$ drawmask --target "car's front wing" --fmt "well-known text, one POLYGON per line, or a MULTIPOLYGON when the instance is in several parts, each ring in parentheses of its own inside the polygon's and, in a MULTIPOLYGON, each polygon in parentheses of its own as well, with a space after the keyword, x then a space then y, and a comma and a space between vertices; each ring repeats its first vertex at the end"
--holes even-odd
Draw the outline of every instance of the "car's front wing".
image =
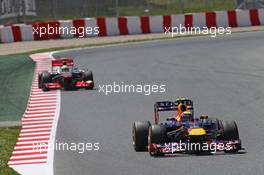
POLYGON ((214 153, 224 151, 240 150, 241 149, 241 141, 239 140, 225 141, 217 140, 213 140, 215 141, 200 142, 202 143, 192 142, 173 142, 162 144, 149 144, 148 148, 150 153, 172 154, 181 153, 190 153, 209 152, 214 153))
MULTIPOLYGON (((75 87, 78 88, 85 88, 93 86, 94 82, 89 80, 90 81, 78 81, 75 83, 75 87)), ((45 89, 59 89, 63 88, 63 85, 59 82, 55 82, 51 83, 48 83, 44 84, 45 89)))

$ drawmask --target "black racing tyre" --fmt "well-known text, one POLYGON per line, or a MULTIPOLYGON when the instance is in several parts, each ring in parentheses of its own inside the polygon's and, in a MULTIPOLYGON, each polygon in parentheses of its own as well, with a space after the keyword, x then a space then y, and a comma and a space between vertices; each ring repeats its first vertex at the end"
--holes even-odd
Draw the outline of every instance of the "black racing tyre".
POLYGON ((83 81, 88 81, 88 80, 92 81, 92 85, 91 83, 88 87, 85 88, 88 89, 93 89, 94 88, 94 84, 93 73, 91 71, 87 71, 83 73, 83 81))
POLYGON ((90 71, 85 71, 83 74, 83 81, 86 81, 91 80, 89 81, 94 81, 93 78, 93 73, 90 71))
POLYGON ((138 121, 133 124, 132 132, 133 140, 133 144, 135 151, 147 151, 148 141, 148 134, 149 128, 151 125, 149 121, 138 121))
POLYGON ((42 82, 45 83, 51 83, 52 79, 51 75, 49 74, 51 73, 45 72, 44 72, 40 75, 42 75, 41 78, 42 82))
POLYGON ((42 89, 41 79, 42 73, 38 73, 38 88, 41 89, 42 89))
POLYGON ((166 131, 166 127, 161 125, 154 125, 150 127, 149 130, 148 144, 149 146, 149 154, 154 157, 162 157, 164 154, 157 150, 152 150, 151 145, 154 144, 162 144, 166 143, 167 137, 166 131))
POLYGON ((151 143, 160 144, 164 144, 166 141, 167 140, 166 127, 161 125, 153 125, 150 129, 150 134, 149 132, 150 136, 149 134, 150 139, 149 142, 151 143))
MULTIPOLYGON (((223 123, 222 121, 223 131, 223 139, 226 140, 239 140, 239 134, 237 125, 235 121, 224 121, 223 123)), ((241 148, 241 141, 237 146, 236 144, 236 149, 226 150, 224 151, 227 153, 233 153, 238 152, 241 148)))
POLYGON ((42 76, 44 73, 46 77, 50 76, 47 74, 49 74, 48 71, 44 71, 39 73, 38 74, 38 86, 41 90, 43 86, 42 77, 42 76))
POLYGON ((41 75, 41 80, 40 78, 41 82, 40 80, 40 85, 43 90, 44 91, 50 90, 44 86, 44 84, 49 83, 53 82, 52 81, 52 78, 50 74, 47 72, 43 72, 41 75))
POLYGON ((223 123, 222 121, 223 129, 223 138, 226 140, 238 140, 239 138, 239 134, 236 122, 234 121, 224 121, 223 123))

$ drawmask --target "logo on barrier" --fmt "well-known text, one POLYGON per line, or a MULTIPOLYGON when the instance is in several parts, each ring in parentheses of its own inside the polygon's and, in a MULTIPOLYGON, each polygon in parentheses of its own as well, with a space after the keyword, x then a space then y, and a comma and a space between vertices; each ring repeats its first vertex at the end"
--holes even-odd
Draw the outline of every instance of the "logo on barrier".
POLYGON ((82 38, 86 36, 94 36, 99 34, 99 27, 88 27, 90 26, 82 27, 73 27, 75 26, 67 27, 59 26, 59 24, 52 25, 48 23, 48 24, 41 26, 37 26, 33 27, 33 35, 38 36, 41 38, 48 35, 49 36, 68 35, 66 36, 71 35, 77 36, 80 38, 82 38))
POLYGON ((179 26, 165 27, 164 26, 165 35, 169 35, 172 37, 180 35, 210 35, 210 37, 215 37, 218 35, 229 35, 232 33, 231 28, 232 27, 225 27, 227 28, 221 27, 197 27, 193 26, 187 27, 180 24, 179 26))

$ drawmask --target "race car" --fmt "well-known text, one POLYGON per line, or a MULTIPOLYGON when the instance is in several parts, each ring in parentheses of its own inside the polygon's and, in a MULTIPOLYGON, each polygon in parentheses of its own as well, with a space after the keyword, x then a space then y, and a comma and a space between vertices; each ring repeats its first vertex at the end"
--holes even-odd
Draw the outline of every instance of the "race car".
POLYGON ((94 85, 93 75, 91 71, 87 70, 81 70, 77 68, 74 67, 73 59, 71 58, 66 58, 62 59, 52 60, 52 70, 51 72, 45 71, 39 73, 38 76, 38 87, 44 91, 47 91, 52 89, 56 89, 73 90, 81 88, 89 89, 93 89, 94 85))
POLYGON ((237 125, 235 121, 223 121, 216 118, 210 118, 204 115, 197 118, 194 118, 193 101, 187 98, 180 98, 175 101, 164 101, 156 102, 154 106, 155 116, 155 120, 153 125, 148 121, 138 121, 133 124, 132 132, 133 138, 133 144, 135 151, 148 151, 151 156, 160 156, 171 155, 179 153, 189 153, 193 154, 222 152, 229 153, 235 153, 243 149, 239 134, 237 125), (167 118, 160 122, 160 113, 167 118))

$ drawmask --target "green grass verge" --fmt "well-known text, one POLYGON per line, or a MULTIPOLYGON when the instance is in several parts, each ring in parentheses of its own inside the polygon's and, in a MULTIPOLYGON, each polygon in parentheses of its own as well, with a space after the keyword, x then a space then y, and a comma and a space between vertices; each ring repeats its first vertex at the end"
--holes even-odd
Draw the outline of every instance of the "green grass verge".
POLYGON ((18 136, 19 135, 20 127, 2 127, 4 128, 0 128, 0 167, 0 175, 18 175, 18 173, 13 170, 14 169, 9 168, 7 164, 9 160, 18 136))
POLYGON ((13 56, 0 56, 0 84, 1 82, 0 91, 0 121, 19 121, 24 113, 27 103, 33 76, 34 72, 34 63, 28 56, 24 55, 17 55, 13 56))

